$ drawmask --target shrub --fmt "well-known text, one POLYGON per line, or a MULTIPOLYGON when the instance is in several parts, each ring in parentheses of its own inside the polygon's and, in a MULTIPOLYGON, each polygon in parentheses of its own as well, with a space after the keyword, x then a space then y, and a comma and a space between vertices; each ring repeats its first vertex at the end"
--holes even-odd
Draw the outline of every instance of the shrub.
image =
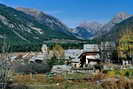
POLYGON ((115 77, 116 74, 115 71, 109 71, 107 74, 108 77, 115 77))
POLYGON ((38 64, 40 63, 34 63, 29 65, 32 66, 32 70, 36 73, 45 73, 50 71, 50 66, 48 64, 44 63, 38 64))
POLYGON ((27 74, 34 73, 32 74, 39 73, 45 73, 50 71, 50 68, 48 64, 44 63, 39 63, 41 64, 37 63, 33 63, 29 64, 17 64, 19 65, 15 66, 15 71, 18 73, 27 74))
POLYGON ((51 69, 53 65, 62 65, 66 62, 65 61, 64 59, 57 59, 56 55, 55 57, 54 55, 52 58, 47 61, 49 62, 47 62, 51 69))

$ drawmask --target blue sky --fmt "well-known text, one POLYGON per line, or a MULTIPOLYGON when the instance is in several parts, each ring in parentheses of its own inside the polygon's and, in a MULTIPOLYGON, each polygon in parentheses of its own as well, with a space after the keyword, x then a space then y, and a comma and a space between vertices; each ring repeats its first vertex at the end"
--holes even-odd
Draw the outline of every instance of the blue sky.
POLYGON ((80 22, 85 21, 97 21, 101 23, 104 23, 110 20, 109 19, 113 18, 111 17, 113 16, 120 12, 125 12, 131 14, 133 14, 133 0, 0 0, 0 4, 1 3, 14 7, 20 7, 35 8, 44 11, 44 12, 56 17, 62 21, 64 23, 70 27, 74 27, 80 23, 80 22))

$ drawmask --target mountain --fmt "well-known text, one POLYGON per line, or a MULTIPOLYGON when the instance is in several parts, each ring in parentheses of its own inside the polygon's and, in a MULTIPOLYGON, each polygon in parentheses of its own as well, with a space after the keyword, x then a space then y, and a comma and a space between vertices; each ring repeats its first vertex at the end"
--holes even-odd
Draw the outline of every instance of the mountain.
POLYGON ((69 31, 69 28, 64 24, 56 18, 45 13, 41 11, 31 8, 25 8, 19 7, 15 9, 23 12, 34 17, 39 23, 44 25, 47 26, 53 30, 61 32, 66 33, 66 34, 71 36, 72 35, 69 31))
POLYGON ((81 24, 74 29, 72 31, 73 34, 77 37, 81 39, 91 39, 96 36, 94 35, 97 35, 97 32, 101 29, 102 25, 102 24, 97 23, 99 22, 82 22, 81 24))
POLYGON ((126 13, 122 12, 123 13, 119 13, 115 16, 106 24, 101 28, 101 32, 105 34, 106 33, 107 33, 112 30, 113 27, 117 24, 123 21, 124 20, 125 20, 130 17, 133 16, 126 13))
MULTIPOLYGON (((114 30, 115 26, 120 23, 133 16, 133 15, 130 15, 126 13, 119 13, 111 19, 108 23, 103 25, 103 26, 98 32, 98 33, 94 39, 101 40, 106 40, 104 39, 108 40, 112 39, 108 36, 111 35, 113 32, 117 32, 116 28, 115 31, 114 30)), ((116 37, 115 35, 114 38, 116 37)))
MULTIPOLYGON (((105 39, 109 40, 112 40, 117 41, 118 40, 126 34, 129 34, 133 32, 133 16, 132 16, 127 19, 115 25, 107 34, 103 35, 103 39, 107 38, 105 39)), ((132 37, 133 39, 133 34, 132 37)))
MULTIPOLYGON (((63 39, 74 40, 76 39, 70 32, 66 31, 67 27, 65 26, 61 27, 65 29, 61 29, 59 28, 60 24, 62 26, 61 22, 56 23, 55 20, 57 20, 56 18, 49 16, 50 17, 44 17, 43 19, 39 18, 37 18, 34 16, 29 15, 10 7, 6 6, 2 4, 0 4, 0 36, 1 42, 4 39, 8 40, 12 44, 18 45, 19 44, 28 44, 43 43, 43 41, 45 41, 53 39, 63 39), (48 20, 48 24, 47 21, 41 22, 41 20, 43 21, 44 19, 44 18, 48 20), (55 30, 54 28, 56 24, 57 28, 55 30), (36 19, 41 19, 40 22, 38 22, 40 21, 36 19), (51 25, 48 25, 49 24, 51 25)), ((39 14, 43 12, 36 12, 38 15, 39 16, 41 17, 41 14, 39 14)))
POLYGON ((60 21, 56 18, 52 16, 48 15, 45 13, 41 11, 39 11, 35 9, 29 8, 25 8, 19 7, 15 9, 23 12, 28 15, 33 16, 37 22, 46 26, 53 30, 57 31, 62 32, 70 36, 72 36, 72 35, 80 39, 86 40, 96 38, 94 37, 98 37, 102 35, 104 34, 102 33, 106 34, 118 23, 119 23, 124 20, 130 17, 131 15, 124 13, 119 13, 110 20, 107 24, 103 25, 97 22, 84 22, 80 23, 80 25, 73 29, 70 29, 60 21))
POLYGON ((74 29, 71 29, 71 32, 77 37, 81 39, 93 39, 98 38, 109 33, 115 25, 123 21, 124 20, 125 20, 132 16, 133 15, 130 15, 126 13, 118 13, 117 15, 112 18, 109 22, 103 25, 97 22, 83 22, 78 26, 74 29))

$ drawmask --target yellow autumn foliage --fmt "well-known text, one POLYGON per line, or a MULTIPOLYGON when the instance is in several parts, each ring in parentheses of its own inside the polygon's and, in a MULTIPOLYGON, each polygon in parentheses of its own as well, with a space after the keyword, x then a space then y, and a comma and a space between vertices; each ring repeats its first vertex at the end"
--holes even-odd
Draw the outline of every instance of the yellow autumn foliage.
POLYGON ((59 59, 63 57, 64 55, 64 51, 63 47, 59 46, 61 45, 56 44, 53 48, 53 52, 55 56, 59 59))
POLYGON ((124 32, 119 40, 119 44, 117 48, 118 50, 118 56, 122 58, 125 58, 126 60, 127 56, 129 56, 133 54, 133 32, 131 31, 127 31, 125 32, 124 32))

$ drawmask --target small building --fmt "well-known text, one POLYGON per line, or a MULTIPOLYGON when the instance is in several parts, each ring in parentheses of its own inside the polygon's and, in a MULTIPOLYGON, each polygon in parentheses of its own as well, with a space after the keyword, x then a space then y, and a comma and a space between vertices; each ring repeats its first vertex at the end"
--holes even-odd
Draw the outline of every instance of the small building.
POLYGON ((41 50, 43 53, 47 53, 48 52, 48 48, 46 44, 43 44, 41 50))
POLYGON ((80 60, 81 67, 87 67, 89 65, 94 65, 99 64, 100 60, 101 62, 99 52, 85 52, 83 53, 79 56, 80 60))
POLYGON ((31 63, 42 63, 44 60, 45 56, 43 54, 39 54, 37 55, 32 57, 29 61, 31 63))
POLYGON ((80 59, 73 59, 72 58, 71 63, 72 68, 80 68, 81 64, 80 63, 80 59))
POLYGON ((99 45, 97 44, 84 44, 83 49, 84 52, 92 52, 99 51, 99 45))
POLYGON ((76 49, 68 49, 67 51, 66 49, 64 53, 65 59, 77 59, 79 57, 77 56, 81 56, 80 55, 83 51, 84 50, 76 49))

